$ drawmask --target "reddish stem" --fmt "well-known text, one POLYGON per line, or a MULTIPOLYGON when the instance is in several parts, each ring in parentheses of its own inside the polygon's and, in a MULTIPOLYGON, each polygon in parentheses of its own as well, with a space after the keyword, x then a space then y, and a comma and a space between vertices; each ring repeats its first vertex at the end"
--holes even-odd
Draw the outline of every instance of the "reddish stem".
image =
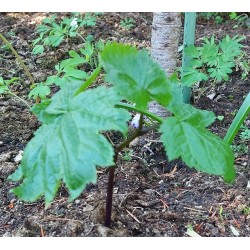
POLYGON ((112 205, 113 189, 114 179, 115 167, 110 167, 109 172, 109 178, 107 191, 106 206, 106 210, 105 225, 106 227, 110 227, 111 221, 112 205))

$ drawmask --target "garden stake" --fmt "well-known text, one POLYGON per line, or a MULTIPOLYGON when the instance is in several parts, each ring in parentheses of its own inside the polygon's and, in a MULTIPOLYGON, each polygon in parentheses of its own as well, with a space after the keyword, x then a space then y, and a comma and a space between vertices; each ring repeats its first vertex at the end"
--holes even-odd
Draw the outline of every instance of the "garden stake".
MULTIPOLYGON (((194 12, 185 12, 184 34, 183 43, 183 48, 182 65, 182 69, 189 66, 190 62, 190 57, 186 55, 185 51, 185 47, 190 46, 188 45, 194 44, 195 36, 196 17, 196 13, 194 12)), ((184 103, 190 103, 191 89, 190 87, 184 86, 182 87, 183 95, 183 99, 184 103)), ((183 76, 183 71, 182 74, 183 76)))

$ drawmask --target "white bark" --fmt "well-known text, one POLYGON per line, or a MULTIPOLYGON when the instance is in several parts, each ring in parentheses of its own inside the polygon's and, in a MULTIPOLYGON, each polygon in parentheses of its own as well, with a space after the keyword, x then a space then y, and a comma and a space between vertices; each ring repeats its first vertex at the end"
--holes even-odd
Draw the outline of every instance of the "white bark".
MULTIPOLYGON (((162 12, 158 13, 154 13, 152 26, 151 45, 151 52, 152 58, 156 60, 161 66, 165 71, 167 76, 171 75, 175 70, 176 68, 177 54, 179 42, 181 26, 181 13, 173 12, 162 12)), ((166 111, 159 105, 155 102, 150 102, 149 105, 149 111, 150 111, 162 117, 166 117, 167 115, 166 111)))

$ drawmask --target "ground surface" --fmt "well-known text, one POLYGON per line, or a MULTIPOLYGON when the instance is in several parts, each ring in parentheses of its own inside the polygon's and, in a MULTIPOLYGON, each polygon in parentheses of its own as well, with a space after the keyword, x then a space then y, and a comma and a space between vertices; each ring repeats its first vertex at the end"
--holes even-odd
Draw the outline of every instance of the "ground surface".
MULTIPOLYGON (((66 189, 62 187, 56 199, 45 211, 43 199, 31 204, 19 200, 7 191, 14 185, 5 178, 19 166, 15 158, 31 138, 38 125, 37 120, 20 101, 12 97, 0 95, 0 236, 7 236, 182 236, 186 236, 187 229, 191 228, 201 236, 235 236, 238 232, 240 236, 250 236, 250 193, 246 188, 249 177, 248 155, 246 152, 237 156, 235 162, 237 173, 236 183, 229 185, 225 184, 220 177, 203 174, 187 167, 180 161, 168 162, 161 144, 158 140, 159 136, 155 133, 148 134, 133 143, 130 159, 125 160, 121 157, 118 163, 119 167, 115 176, 115 190, 113 202, 113 213, 111 229, 104 227, 103 222, 105 197, 108 175, 104 170, 100 171, 97 185, 90 185, 78 199, 71 203, 67 203, 68 194, 66 189)), ((62 47, 58 50, 46 52, 44 56, 37 57, 31 54, 31 42, 36 36, 34 32, 37 24, 45 17, 47 13, 1 13, 0 18, 0 30, 13 45, 29 68, 36 82, 45 80, 47 76, 51 75, 55 64, 67 55, 62 47)), ((110 13, 102 15, 98 20, 96 27, 86 29, 82 35, 93 34, 97 39, 112 40, 134 44, 141 48, 150 49, 150 44, 152 13, 110 13), (127 30, 119 25, 121 18, 132 17, 136 19, 136 26, 127 30)), ((235 72, 228 82, 219 84, 215 89, 210 89, 205 93, 197 98, 194 105, 203 109, 212 110, 217 115, 224 115, 224 120, 215 122, 210 129, 223 137, 234 116, 235 112, 240 106, 244 97, 250 90, 250 82, 241 80, 239 73, 235 72), (212 93, 216 93, 217 97, 211 100, 205 96, 212 93)), ((15 93, 26 98, 28 91, 29 81, 16 59, 9 51, 0 47, 0 74, 5 80, 14 76, 21 77, 22 84, 15 87, 15 93)), ((250 47, 248 42, 250 38, 249 29, 245 28, 233 29, 233 22, 228 22, 220 25, 200 20, 197 25, 196 37, 198 42, 202 37, 213 35, 220 38, 227 34, 233 36, 238 34, 247 36, 243 42, 245 49, 249 54, 250 47)))

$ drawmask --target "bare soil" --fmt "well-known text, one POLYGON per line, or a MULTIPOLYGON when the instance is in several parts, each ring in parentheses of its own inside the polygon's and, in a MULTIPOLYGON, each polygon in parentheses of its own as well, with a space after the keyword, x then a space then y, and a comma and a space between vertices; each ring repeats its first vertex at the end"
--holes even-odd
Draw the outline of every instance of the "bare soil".
MULTIPOLYGON (((201 236, 210 237, 241 236, 250 237, 250 194, 247 185, 250 175, 247 152, 241 153, 235 158, 235 164, 237 175, 235 183, 229 185, 224 183, 222 178, 201 173, 187 167, 179 160, 168 162, 158 134, 152 132, 140 138, 132 143, 129 157, 125 159, 124 154, 119 157, 117 169, 115 175, 112 223, 111 228, 103 227, 107 183, 108 179, 107 171, 102 169, 98 170, 98 183, 89 186, 78 199, 71 203, 67 203, 68 195, 67 189, 63 185, 55 200, 48 209, 45 209, 43 199, 33 203, 23 202, 7 191, 15 184, 7 180, 8 175, 12 173, 19 164, 15 157, 23 150, 39 125, 34 115, 16 98, 0 94, 0 236, 30 236, 34 237, 49 236, 157 236, 167 236, 182 237, 187 236, 187 229, 191 228, 201 236)), ((12 44, 29 68, 36 82, 44 81, 49 75, 53 74, 55 64, 67 57, 67 49, 65 44, 54 50, 49 50, 42 56, 31 55, 31 42, 36 36, 35 29, 44 17, 52 13, 0 13, 0 31, 12 44)), ((223 138, 243 100, 250 90, 250 81, 241 79, 240 72, 235 71, 228 82, 223 82, 201 94, 198 90, 193 93, 193 104, 197 107, 212 111, 219 116, 225 116, 222 121, 216 121, 211 127, 212 131, 223 138), (217 96, 212 100, 206 96, 214 92, 217 96)), ((96 27, 82 30, 82 37, 91 34, 97 39, 117 41, 135 45, 139 48, 150 48, 152 13, 105 13, 98 18, 96 27), (122 28, 119 22, 126 17, 133 17, 136 21, 135 27, 129 29, 122 28)), ((16 94, 26 99, 29 92, 29 80, 11 52, 0 44, 0 75, 5 79, 9 79, 14 76, 20 77, 20 84, 12 87, 16 94)), ((250 47, 249 42, 250 37, 249 28, 241 27, 233 30, 234 22, 228 21, 220 25, 198 19, 196 35, 197 43, 205 36, 221 38, 228 34, 232 37, 237 34, 247 36, 243 42, 245 51, 249 54, 250 47)), ((79 46, 82 40, 75 39, 72 44, 72 48, 79 46)), ((58 13, 60 18, 68 13, 58 13)), ((235 143, 240 144, 237 137, 235 143)), ((32 106, 32 100, 27 100, 32 106)), ((249 124, 248 118, 245 124, 249 124)))

